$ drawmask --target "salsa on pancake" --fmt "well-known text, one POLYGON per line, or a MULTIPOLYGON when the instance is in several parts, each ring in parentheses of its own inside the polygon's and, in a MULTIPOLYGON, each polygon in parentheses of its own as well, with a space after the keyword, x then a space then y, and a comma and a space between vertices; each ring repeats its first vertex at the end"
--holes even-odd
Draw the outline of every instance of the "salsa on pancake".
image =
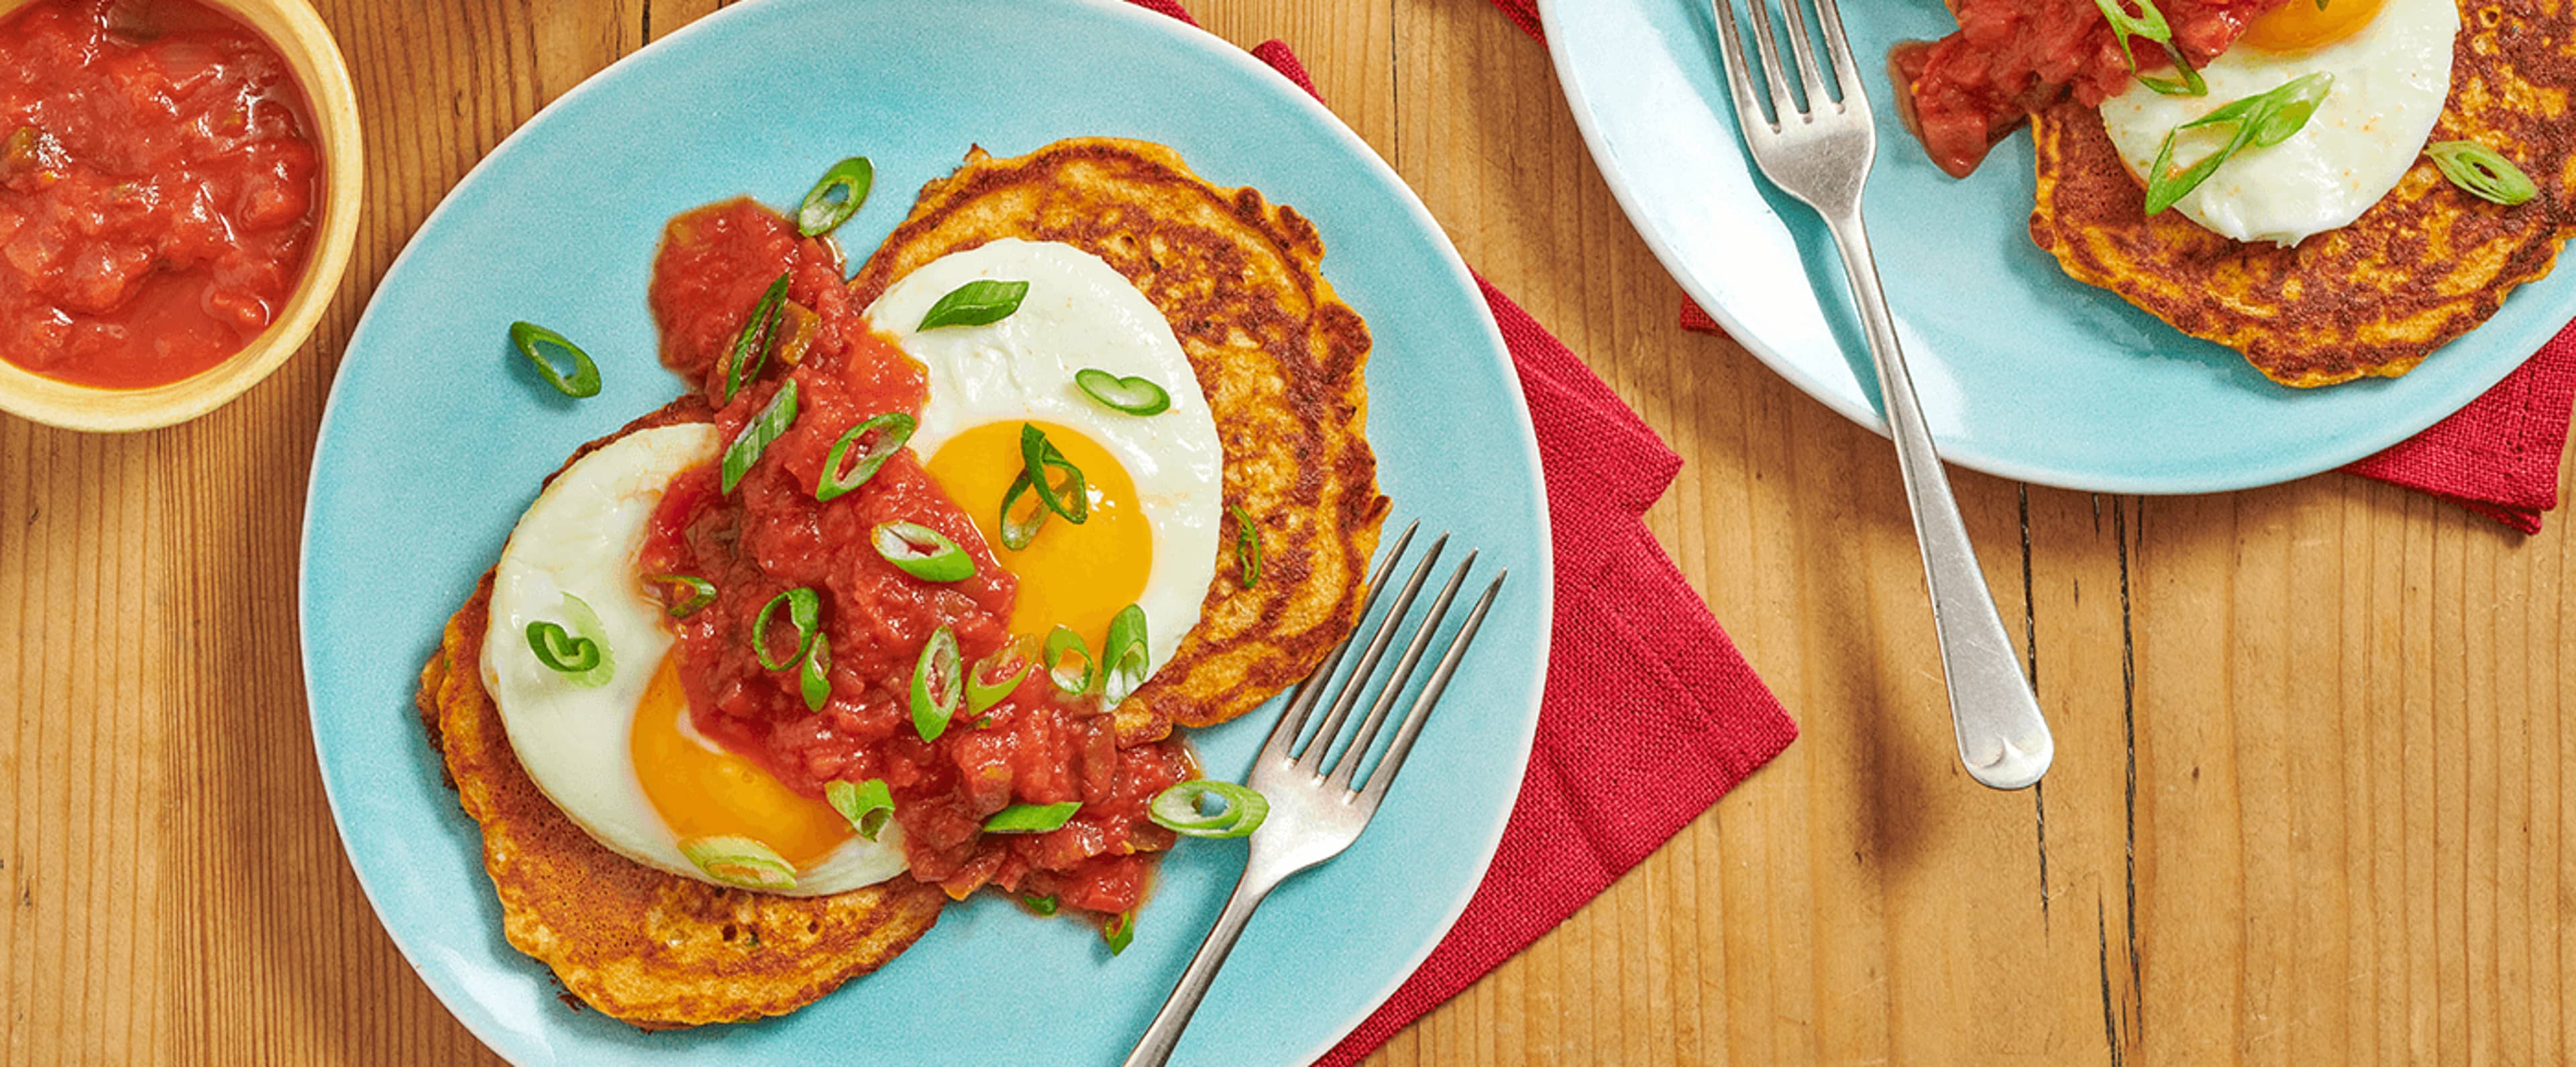
MULTIPOLYGON (((1900 44, 1889 59, 1902 108, 1935 163, 1956 178, 1974 171, 1991 148, 2035 113, 2071 96, 2089 108, 2121 93, 2140 71, 2171 70, 2170 60, 2152 43, 2135 40, 2137 70, 2133 70, 2119 38, 2094 0, 1960 0, 1952 5, 1962 29, 1938 41, 1900 44)), ((2171 30, 2173 43, 2195 67, 2229 48, 2261 14, 2289 0, 2162 0, 2157 4, 2171 30)))
POLYGON ((322 184, 307 103, 280 53, 252 29, 194 0, 39 0, 0 22, 0 261, 0 358, 50 379, 104 388, 141 388, 176 382, 216 366, 265 331, 297 284, 309 252, 322 184))
POLYGON ((924 370, 862 317, 842 282, 840 257, 828 240, 801 237, 791 221, 748 199, 693 210, 668 225, 650 294, 666 365, 703 386, 721 437, 733 441, 792 386, 797 415, 728 493, 718 464, 676 478, 657 509, 639 562, 643 572, 694 575, 723 593, 679 622, 675 656, 696 731, 761 766, 790 789, 820 799, 829 783, 881 780, 890 788, 912 876, 961 899, 988 884, 1034 901, 1111 916, 1133 910, 1145 892, 1152 855, 1171 847, 1176 835, 1148 818, 1153 798, 1194 775, 1191 758, 1177 737, 1121 749, 1111 716, 1098 699, 1061 694, 1042 667, 1026 670, 1007 695, 925 739, 909 706, 916 667, 944 627, 962 663, 1036 661, 1035 650, 1014 643, 1009 625, 1018 582, 998 564, 972 518, 933 481, 911 449, 895 448, 858 488, 823 501, 814 492, 838 443, 854 427, 891 413, 918 416, 926 396, 924 370), (829 698, 811 708, 795 671, 772 668, 796 637, 771 602, 792 589, 813 589, 820 599, 818 640, 828 649, 829 698), (957 545, 975 565, 965 578, 931 583, 899 567, 872 545, 872 530, 894 522, 923 525, 957 545), (725 401, 745 314, 779 276, 786 277, 778 349, 725 401), (986 821, 1010 806, 1070 803, 1081 805, 1061 827, 1032 833, 985 832, 986 821))

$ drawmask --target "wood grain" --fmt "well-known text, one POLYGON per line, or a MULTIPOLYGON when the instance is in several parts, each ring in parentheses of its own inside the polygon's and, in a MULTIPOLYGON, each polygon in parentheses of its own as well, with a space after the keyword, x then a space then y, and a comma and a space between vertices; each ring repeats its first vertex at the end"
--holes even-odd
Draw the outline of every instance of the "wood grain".
MULTIPOLYGON (((1588 359, 1690 462, 1650 523, 1802 724, 1800 742, 1562 928, 1391 1043, 1376 1063, 2559 1064, 2576 1057, 2574 848, 2576 713, 2576 545, 2559 528, 2526 540, 2436 500, 2337 475, 2217 498, 2106 498, 1957 475, 1967 520, 2059 732, 2059 762, 2042 789, 2006 796, 1975 787, 1955 765, 1913 543, 1888 445, 1797 393, 1732 343, 1674 329, 1676 295, 1588 162, 1540 49, 1476 0, 1197 0, 1208 27, 1236 43, 1289 39, 1337 110, 1419 190, 1470 259, 1588 359)), ((128 438, 67 435, 0 416, 0 797, 0 1060, 10 1063, 444 1063, 488 1058, 396 955, 347 871, 314 770, 300 689, 293 591, 303 475, 340 346, 391 257, 463 172, 536 109, 609 62, 713 9, 710 0, 324 0, 365 104, 372 200, 352 272, 311 349, 237 403, 186 427, 128 438)))

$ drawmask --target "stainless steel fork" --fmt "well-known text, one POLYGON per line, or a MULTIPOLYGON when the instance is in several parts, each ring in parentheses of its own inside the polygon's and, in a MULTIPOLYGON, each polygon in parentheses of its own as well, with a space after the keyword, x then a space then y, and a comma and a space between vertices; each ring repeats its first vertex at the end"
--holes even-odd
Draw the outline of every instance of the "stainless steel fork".
POLYGON ((1733 0, 1714 0, 1725 71, 1742 131, 1755 162, 1772 183, 1820 213, 1841 255, 1873 358, 1924 561, 1960 757, 1975 780, 1997 789, 2020 789, 2038 782, 2053 757, 2053 741, 1988 591, 1924 418, 1887 306, 1862 218, 1862 194, 1874 158, 1876 135, 1873 117, 1834 0, 1815 0, 1834 86, 1826 84, 1800 0, 1779 0, 1799 78, 1794 86, 1785 75, 1770 0, 1746 0, 1775 120, 1766 118, 1757 97, 1733 0))
MULTIPOLYGON (((1164 1065, 1212 981, 1256 909, 1282 880, 1344 852, 1369 824, 1509 573, 1498 572, 1473 606, 1400 723, 1386 751, 1364 779, 1356 772, 1440 627, 1477 558, 1472 550, 1440 591, 1358 728, 1329 764, 1343 725, 1357 706, 1449 539, 1444 533, 1415 568, 1332 701, 1321 724, 1300 750, 1298 738, 1350 647, 1349 639, 1329 652, 1321 667, 1294 690, 1281 720, 1254 761, 1246 782, 1270 802, 1269 816, 1249 838, 1246 867, 1214 927, 1126 1063, 1127 1067, 1164 1065)), ((1406 529, 1372 574, 1359 617, 1365 621, 1419 526, 1406 529)))

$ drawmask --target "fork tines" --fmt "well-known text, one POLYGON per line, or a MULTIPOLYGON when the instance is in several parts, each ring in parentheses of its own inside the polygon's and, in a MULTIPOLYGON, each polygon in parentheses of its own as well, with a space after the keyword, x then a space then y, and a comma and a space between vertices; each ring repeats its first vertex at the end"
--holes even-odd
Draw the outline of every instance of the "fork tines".
POLYGON ((1433 672, 1403 716, 1386 751, 1366 778, 1355 775, 1439 630, 1478 557, 1474 550, 1457 566, 1425 614, 1358 727, 1329 765, 1343 726, 1367 692, 1381 662, 1431 574, 1447 542, 1446 532, 1434 541, 1368 639, 1357 662, 1336 693, 1321 722, 1302 747, 1295 743, 1367 621, 1396 565, 1405 554, 1419 526, 1418 520, 1405 529, 1371 575, 1354 634, 1330 651, 1321 666, 1293 692, 1290 704, 1260 755, 1264 761, 1292 761, 1299 770, 1322 777, 1372 808, 1384 795, 1477 632, 1509 572, 1498 572, 1450 639, 1433 672))
MULTIPOLYGON (((1818 24, 1822 27, 1827 55, 1835 74, 1831 89, 1825 81, 1800 0, 1778 0, 1787 24, 1791 50, 1800 75, 1795 96, 1785 75, 1774 29, 1773 0, 1743 0, 1749 7, 1760 60, 1773 104, 1773 129, 1820 109, 1841 112, 1860 91, 1860 79, 1834 0, 1816 0, 1818 24)), ((1743 42, 1738 27, 1734 0, 1713 0, 1727 74, 1746 125, 1761 121, 1761 112, 1754 106, 1743 42)))

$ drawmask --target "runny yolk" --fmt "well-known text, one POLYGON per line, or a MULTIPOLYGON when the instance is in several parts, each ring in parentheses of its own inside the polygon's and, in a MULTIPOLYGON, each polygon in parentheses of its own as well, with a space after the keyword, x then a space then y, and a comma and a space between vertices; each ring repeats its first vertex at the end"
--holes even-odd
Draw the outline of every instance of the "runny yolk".
POLYGON ((637 774, 650 803, 678 840, 709 836, 739 836, 760 841, 802 871, 821 860, 853 835, 848 822, 825 802, 798 795, 748 759, 714 749, 682 732, 680 717, 687 712, 687 697, 677 674, 676 657, 666 656, 637 705, 629 747, 637 774))
MULTIPOLYGON (((1086 521, 1078 525, 1051 515, 1026 548, 1015 551, 1003 545, 1000 526, 1002 500, 1022 468, 1021 421, 1006 421, 974 427, 943 443, 927 465, 928 472, 972 519, 1001 566, 1019 579, 1010 629, 1016 635, 1043 635, 1059 624, 1071 627, 1097 656, 1104 650, 1110 619, 1141 596, 1152 566, 1153 535, 1140 507, 1132 478, 1106 449, 1069 428, 1049 423, 1035 423, 1062 454, 1084 473, 1089 510, 1086 521)), ((1018 500, 1017 516, 1040 504, 1032 491, 1018 500)))
POLYGON ((2321 8, 2315 0, 2288 0, 2251 22, 2242 40, 2244 44, 2267 52, 2304 52, 2349 37, 2371 22, 2384 5, 2385 0, 2327 0, 2321 8))

